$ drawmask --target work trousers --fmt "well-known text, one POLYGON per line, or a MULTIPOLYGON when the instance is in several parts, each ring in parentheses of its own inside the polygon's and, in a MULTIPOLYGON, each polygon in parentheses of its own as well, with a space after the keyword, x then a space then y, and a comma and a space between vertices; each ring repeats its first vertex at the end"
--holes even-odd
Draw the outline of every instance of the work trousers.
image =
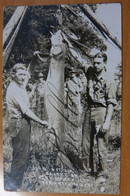
POLYGON ((13 154, 11 168, 11 173, 10 178, 11 176, 11 181, 15 184, 20 186, 22 182, 24 172, 26 171, 29 159, 30 147, 30 141, 31 131, 30 120, 27 118, 24 118, 20 119, 11 119, 10 124, 10 137, 12 141, 13 154))
POLYGON ((107 169, 107 142, 108 134, 101 134, 99 130, 102 125, 103 125, 106 115, 106 108, 104 107, 92 107, 88 108, 87 108, 84 121, 83 128, 83 141, 82 145, 83 159, 85 167, 89 169, 90 168, 93 175, 97 174, 101 171, 104 171, 104 173, 107 169))
POLYGON ((103 134, 101 131, 101 126, 103 125, 106 115, 106 108, 104 107, 93 107, 95 108, 90 108, 90 128, 91 126, 90 135, 90 167, 93 174, 97 174, 102 171, 106 172, 107 168, 107 148, 108 138, 107 140, 108 134, 106 133, 107 134, 103 134))

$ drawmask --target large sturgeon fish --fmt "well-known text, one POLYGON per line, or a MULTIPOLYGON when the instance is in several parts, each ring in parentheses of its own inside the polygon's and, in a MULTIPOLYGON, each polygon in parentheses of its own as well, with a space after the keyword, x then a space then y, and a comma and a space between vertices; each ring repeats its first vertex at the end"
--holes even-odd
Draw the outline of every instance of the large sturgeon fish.
POLYGON ((49 70, 46 82, 45 89, 45 103, 48 119, 49 125, 54 128, 56 135, 60 144, 58 145, 61 147, 64 136, 64 74, 65 62, 66 46, 63 42, 63 38, 60 30, 55 33, 57 34, 52 34, 51 41, 52 46, 50 51, 50 55, 51 57, 49 70))
MULTIPOLYGON (((64 163, 70 167, 72 169, 74 169, 70 161, 65 152, 65 146, 66 142, 69 143, 69 139, 65 134, 65 130, 64 123, 65 119, 64 112, 64 75, 65 63, 66 47, 61 31, 59 30, 54 34, 52 35, 51 40, 52 48, 51 46, 50 54, 51 58, 49 70, 45 86, 45 104, 46 110, 48 117, 49 126, 54 128, 52 130, 52 134, 54 134, 55 138, 55 144, 56 146, 59 150, 57 162, 60 163, 64 163)), ((51 140, 51 136, 50 134, 50 138, 51 140)))
MULTIPOLYGON (((50 61, 50 65, 47 78, 46 80, 45 87, 44 101, 47 114, 48 118, 49 126, 52 129, 48 129, 47 134, 48 138, 49 136, 49 141, 48 146, 52 145, 52 147, 55 146, 59 151, 58 155, 60 162, 67 164, 70 168, 74 170, 76 169, 71 156, 72 152, 68 153, 70 152, 67 150, 68 146, 71 151, 77 151, 77 147, 73 143, 70 138, 66 133, 65 124, 65 120, 68 120, 68 118, 64 113, 64 106, 65 108, 64 99, 64 77, 65 63, 66 47, 70 45, 70 48, 72 48, 64 34, 60 30, 53 34, 52 35, 51 40, 51 44, 50 57, 51 57, 50 61)), ((72 55, 74 55, 74 51, 72 51, 72 55)), ((39 54, 38 57, 40 57, 39 54)))

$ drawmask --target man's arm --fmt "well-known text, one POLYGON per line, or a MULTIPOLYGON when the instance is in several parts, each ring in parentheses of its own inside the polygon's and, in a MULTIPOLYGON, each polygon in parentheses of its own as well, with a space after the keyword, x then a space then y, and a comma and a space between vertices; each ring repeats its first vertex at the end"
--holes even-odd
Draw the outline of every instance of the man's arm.
POLYGON ((85 62, 87 61, 83 59, 78 51, 76 51, 71 43, 67 38, 65 34, 62 32, 62 35, 68 46, 70 53, 79 64, 79 68, 83 68, 86 73, 88 69, 91 65, 89 65, 85 62))
POLYGON ((107 78, 106 87, 106 97, 107 107, 107 111, 105 121, 103 125, 103 129, 106 130, 108 130, 110 127, 111 120, 113 112, 114 109, 113 109, 116 104, 117 104, 116 97, 116 90, 115 83, 114 79, 112 75, 109 74, 105 77, 107 78))
POLYGON ((113 112, 113 104, 108 104, 106 117, 105 121, 103 125, 103 130, 107 130, 105 131, 109 130, 112 116, 113 112))
POLYGON ((28 108, 25 114, 26 115, 28 115, 26 116, 33 120, 41 124, 42 125, 46 126, 47 128, 48 126, 48 122, 46 121, 44 121, 40 119, 28 108))

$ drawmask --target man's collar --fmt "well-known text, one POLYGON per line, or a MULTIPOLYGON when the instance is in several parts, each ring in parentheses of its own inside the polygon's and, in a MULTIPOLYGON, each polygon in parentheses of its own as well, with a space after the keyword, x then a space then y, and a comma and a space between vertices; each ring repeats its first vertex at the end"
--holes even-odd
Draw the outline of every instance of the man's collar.
POLYGON ((12 82, 19 87, 23 89, 25 89, 24 83, 23 85, 18 84, 17 82, 13 80, 12 82))
POLYGON ((94 75, 97 79, 104 79, 106 74, 106 70, 104 68, 99 74, 95 72, 94 75))

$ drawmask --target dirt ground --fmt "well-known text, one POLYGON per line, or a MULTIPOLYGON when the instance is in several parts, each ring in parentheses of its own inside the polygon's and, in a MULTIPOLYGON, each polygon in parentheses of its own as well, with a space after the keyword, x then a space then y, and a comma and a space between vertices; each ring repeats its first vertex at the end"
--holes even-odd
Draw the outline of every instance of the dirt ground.
MULTIPOLYGON (((109 133, 108 150, 108 157, 107 161, 108 169, 108 178, 104 180, 100 179, 96 179, 89 173, 82 169, 73 170, 69 168, 65 163, 57 165, 58 149, 51 145, 50 140, 52 141, 54 138, 47 134, 47 130, 37 123, 31 122, 32 127, 31 136, 31 145, 30 158, 27 170, 24 174, 24 176, 21 188, 16 191, 28 192, 32 191, 37 192, 46 192, 69 193, 94 193, 115 194, 119 194, 120 190, 120 160, 121 138, 121 112, 120 108, 114 110, 114 112, 111 124, 111 128, 109 133)), ((11 155, 9 138, 8 133, 8 124, 7 120, 8 118, 8 114, 6 114, 4 122, 6 121, 6 124, 3 124, 4 162, 4 167, 5 175, 10 172, 11 160, 11 155)), ((66 126, 68 130, 71 130, 69 135, 75 139, 75 144, 78 148, 80 153, 80 147, 82 140, 82 134, 81 129, 70 129, 69 124, 67 122, 66 126)), ((84 110, 82 116, 84 118, 84 110)), ((33 111, 38 114, 38 111, 33 111)), ((71 118, 75 118, 71 115, 70 116, 71 118)), ((68 131, 66 134, 70 132, 68 131)))
MULTIPOLYGON (((82 170, 76 171, 71 170, 68 166, 64 164, 57 166, 56 163, 56 159, 58 151, 55 148, 55 151, 49 149, 49 153, 46 152, 48 142, 46 137, 44 133, 46 130, 36 123, 32 122, 32 128, 31 145, 30 162, 27 170, 24 176, 22 187, 18 191, 23 191, 30 192, 28 191, 41 192, 46 192, 69 193, 94 193, 115 194, 119 194, 120 188, 120 147, 121 143, 120 126, 120 121, 117 122, 117 115, 115 115, 112 121, 111 129, 109 137, 108 160, 107 159, 108 167, 108 178, 104 181, 97 179, 93 177, 88 173, 82 170)), ((6 170, 9 166, 9 162, 8 159, 4 159, 6 170)))

